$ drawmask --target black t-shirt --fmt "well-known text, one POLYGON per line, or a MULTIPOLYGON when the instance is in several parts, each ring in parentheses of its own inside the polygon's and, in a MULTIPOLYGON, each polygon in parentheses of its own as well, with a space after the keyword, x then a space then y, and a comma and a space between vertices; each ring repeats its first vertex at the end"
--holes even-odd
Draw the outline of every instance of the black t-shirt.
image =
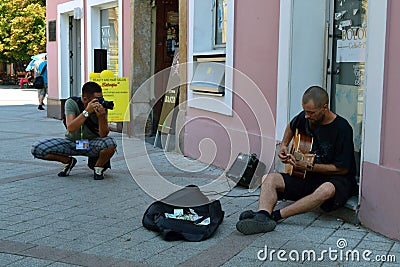
POLYGON ((305 117, 305 112, 303 111, 291 120, 290 127, 294 132, 296 128, 303 134, 313 137, 312 153, 316 154, 315 161, 316 164, 333 164, 337 167, 342 168, 350 170, 346 176, 354 177, 356 173, 356 169, 354 153, 353 134, 352 128, 345 118, 337 115, 333 122, 326 125, 311 125, 305 117))

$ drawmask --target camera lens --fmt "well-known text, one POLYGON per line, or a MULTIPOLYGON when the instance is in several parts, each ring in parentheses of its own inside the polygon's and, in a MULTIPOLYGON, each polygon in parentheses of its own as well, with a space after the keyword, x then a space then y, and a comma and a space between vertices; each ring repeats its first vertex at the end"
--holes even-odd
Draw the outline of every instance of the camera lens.
POLYGON ((113 101, 105 101, 105 100, 101 103, 104 108, 112 110, 114 108, 114 104, 113 101))
POLYGON ((103 97, 99 97, 98 100, 101 105, 105 108, 111 110, 114 108, 114 102, 112 101, 108 101, 104 100, 104 98, 103 97))

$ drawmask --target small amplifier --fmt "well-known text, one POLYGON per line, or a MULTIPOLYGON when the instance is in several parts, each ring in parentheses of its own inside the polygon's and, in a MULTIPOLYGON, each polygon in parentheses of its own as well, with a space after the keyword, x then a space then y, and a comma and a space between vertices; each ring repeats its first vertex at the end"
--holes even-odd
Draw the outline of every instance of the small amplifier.
MULTIPOLYGON (((249 188, 253 178, 260 178, 265 170, 265 165, 257 158, 256 154, 249 154, 239 153, 237 157, 225 175, 229 178, 236 182, 238 186, 243 186, 241 187, 249 188)), ((254 181, 252 185, 255 185, 254 181)))

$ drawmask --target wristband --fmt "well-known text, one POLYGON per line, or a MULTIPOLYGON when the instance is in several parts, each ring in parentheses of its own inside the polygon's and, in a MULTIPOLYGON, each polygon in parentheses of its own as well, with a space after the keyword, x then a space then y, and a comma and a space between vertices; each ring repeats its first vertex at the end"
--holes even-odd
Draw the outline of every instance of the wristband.
POLYGON ((314 164, 307 164, 306 169, 310 171, 312 171, 314 167, 314 164))

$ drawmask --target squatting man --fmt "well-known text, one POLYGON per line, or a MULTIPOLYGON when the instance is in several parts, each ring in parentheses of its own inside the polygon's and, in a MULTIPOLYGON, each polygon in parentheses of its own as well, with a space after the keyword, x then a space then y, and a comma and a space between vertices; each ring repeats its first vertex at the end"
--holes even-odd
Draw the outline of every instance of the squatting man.
POLYGON ((110 160, 116 149, 117 145, 113 138, 108 136, 109 132, 107 114, 107 110, 99 101, 103 96, 101 87, 96 82, 86 82, 82 88, 82 96, 68 99, 65 103, 65 122, 67 130, 65 134, 65 138, 46 138, 33 143, 31 152, 35 158, 51 161, 57 161, 63 163, 62 171, 57 175, 63 177, 68 176, 78 160, 71 156, 88 156, 88 166, 94 170, 94 180, 100 180, 104 179, 104 171, 110 167, 110 160))
POLYGON ((325 90, 317 86, 312 86, 305 91, 302 98, 303 111, 292 119, 286 128, 278 155, 282 163, 291 165, 296 170, 306 172, 305 178, 298 178, 285 173, 270 173, 263 176, 258 206, 258 211, 249 210, 242 212, 236 225, 237 230, 246 235, 268 232, 274 230, 278 221, 299 214, 311 211, 319 207, 326 211, 331 211, 343 206, 346 202, 357 190, 357 185, 355 177, 356 171, 352 128, 346 119, 331 111, 328 106, 329 98, 325 90), (289 151, 288 147, 297 130, 302 133, 313 138, 313 143, 311 153, 315 154, 315 160, 311 165, 303 160, 295 158, 289 151), (277 201, 282 199, 293 200, 291 204, 281 209, 274 210, 277 201))

